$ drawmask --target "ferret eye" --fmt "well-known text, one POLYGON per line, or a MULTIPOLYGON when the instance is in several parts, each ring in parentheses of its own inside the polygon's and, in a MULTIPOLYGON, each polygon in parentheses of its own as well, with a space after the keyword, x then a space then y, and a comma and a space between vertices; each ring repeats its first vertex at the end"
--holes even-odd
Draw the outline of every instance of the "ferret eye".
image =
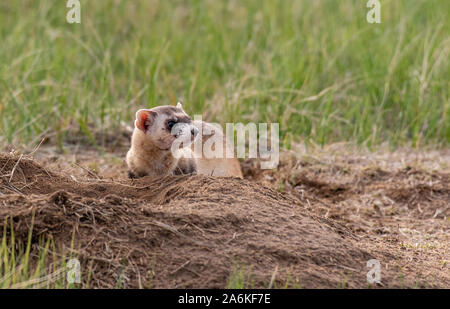
POLYGON ((168 130, 172 130, 173 126, 178 122, 172 120, 168 122, 168 130))

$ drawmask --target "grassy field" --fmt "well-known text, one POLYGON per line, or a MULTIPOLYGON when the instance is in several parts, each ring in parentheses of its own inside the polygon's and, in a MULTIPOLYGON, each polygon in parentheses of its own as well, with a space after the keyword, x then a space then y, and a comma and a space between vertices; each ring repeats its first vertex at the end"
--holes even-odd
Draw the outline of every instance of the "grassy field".
MULTIPOLYGON (((192 0, 81 0, 81 24, 66 23, 66 0, 0 0, 0 150, 10 145, 23 149, 32 149, 46 136, 62 148, 65 140, 75 133, 86 137, 94 143, 98 133, 110 133, 131 125, 136 109, 174 103, 181 99, 188 114, 202 114, 205 120, 221 122, 280 122, 281 146, 289 149, 294 141, 322 145, 338 142, 347 142, 370 148, 381 145, 423 147, 450 147, 450 17, 450 0, 381 0, 381 24, 368 24, 366 0, 192 0)), ((53 288, 79 288, 65 281, 66 261, 72 256, 58 251, 51 239, 38 241, 37 257, 31 255, 31 231, 26 243, 16 242, 13 227, 3 230, 0 239, 0 288, 48 287, 53 288)), ((224 285, 230 288, 252 287, 252 281, 243 266, 237 265, 224 285)), ((89 280, 81 287, 89 287, 90 273, 85 273, 89 280)), ((286 286, 301 287, 300 283, 287 283, 286 286)), ((119 277, 116 287, 122 287, 119 277)))
POLYGON ((202 1, 125 1, 118 0, 81 1, 81 24, 67 24, 65 1, 47 1, 17 0, 0 2, 0 144, 33 147, 46 135, 62 142, 66 137, 68 128, 76 127, 83 134, 119 129, 124 123, 131 124, 135 109, 173 103, 182 98, 188 113, 203 113, 204 119, 222 122, 279 122, 284 147, 288 147, 292 140, 323 144, 348 140, 369 147, 386 142, 393 146, 408 145, 419 147, 426 145, 446 147, 450 141, 449 59, 450 43, 450 2, 442 0, 381 0, 381 24, 369 24, 366 20, 366 1, 340 0, 292 1, 288 0, 202 1))

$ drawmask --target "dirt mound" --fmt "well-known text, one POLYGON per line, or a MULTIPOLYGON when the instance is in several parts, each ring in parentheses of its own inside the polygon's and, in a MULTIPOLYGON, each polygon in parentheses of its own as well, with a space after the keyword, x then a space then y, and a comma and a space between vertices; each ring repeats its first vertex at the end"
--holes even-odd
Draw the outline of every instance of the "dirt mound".
MULTIPOLYGON (((395 261, 419 269, 413 276, 402 275, 401 280, 397 280, 397 270, 386 270, 384 276, 391 286, 421 286, 418 278, 426 280, 430 286, 442 286, 443 281, 429 280, 428 272, 420 272, 419 262, 412 262, 395 244, 391 246, 359 237, 342 225, 324 217, 318 217, 307 210, 307 204, 299 199, 247 180, 198 176, 169 177, 157 180, 145 178, 133 181, 124 179, 115 181, 94 178, 81 180, 49 170, 27 157, 10 155, 0 155, 0 229, 4 229, 5 222, 13 222, 16 239, 26 241, 29 230, 33 224, 32 248, 37 249, 39 237, 51 236, 60 248, 69 248, 73 236, 77 255, 85 268, 89 264, 92 268, 91 287, 115 287, 119 279, 124 287, 152 286, 158 288, 225 288, 237 271, 245 272, 249 287, 298 286, 310 288, 323 287, 366 287, 366 262, 373 258, 395 261)), ((327 187, 324 183, 308 183, 322 198, 328 194, 349 190, 345 187, 327 187)))

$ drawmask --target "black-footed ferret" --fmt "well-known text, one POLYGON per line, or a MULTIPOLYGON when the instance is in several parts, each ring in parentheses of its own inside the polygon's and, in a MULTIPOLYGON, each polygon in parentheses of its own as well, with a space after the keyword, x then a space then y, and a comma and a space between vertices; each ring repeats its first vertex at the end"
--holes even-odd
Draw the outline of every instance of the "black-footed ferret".
MULTIPOLYGON (((135 126, 131 141, 131 147, 127 154, 126 159, 128 167, 128 174, 130 178, 137 178, 149 175, 155 177, 162 177, 167 175, 188 174, 194 173, 222 177, 243 177, 239 162, 236 157, 228 158, 207 158, 197 151, 195 156, 193 143, 199 132, 211 132, 212 125, 201 121, 192 122, 191 118, 184 112, 182 106, 179 102, 176 107, 172 106, 160 106, 150 109, 140 109, 136 114, 135 126), (184 143, 184 149, 172 149, 175 141, 184 143)), ((221 138, 225 146, 229 145, 221 129, 214 127, 215 137, 221 138)), ((201 136, 203 145, 209 136, 201 136)))

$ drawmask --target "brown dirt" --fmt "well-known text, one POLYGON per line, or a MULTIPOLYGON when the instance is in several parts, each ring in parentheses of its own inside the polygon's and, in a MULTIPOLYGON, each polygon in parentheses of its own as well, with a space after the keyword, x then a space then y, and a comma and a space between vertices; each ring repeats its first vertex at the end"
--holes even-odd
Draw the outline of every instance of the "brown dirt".
POLYGON ((91 287, 109 288, 116 286, 120 276, 124 287, 187 288, 224 288, 239 269, 244 271, 248 287, 302 287, 307 288, 366 287, 367 260, 377 258, 382 264, 382 287, 450 287, 450 275, 448 262, 450 185, 450 176, 446 171, 411 167, 383 168, 383 164, 367 164, 364 157, 350 158, 346 156, 328 161, 319 157, 284 157, 278 171, 260 171, 255 160, 243 161, 243 169, 247 179, 201 177, 169 177, 158 180, 147 178, 132 181, 127 179, 121 153, 100 155, 88 150, 70 155, 58 155, 51 147, 39 150, 34 158, 12 154, 0 154, 0 229, 3 230, 7 217, 13 221, 16 239, 26 241, 34 213, 32 248, 37 251, 39 236, 52 237, 60 250, 69 248, 74 234, 76 252, 84 268, 92 267, 91 287))

